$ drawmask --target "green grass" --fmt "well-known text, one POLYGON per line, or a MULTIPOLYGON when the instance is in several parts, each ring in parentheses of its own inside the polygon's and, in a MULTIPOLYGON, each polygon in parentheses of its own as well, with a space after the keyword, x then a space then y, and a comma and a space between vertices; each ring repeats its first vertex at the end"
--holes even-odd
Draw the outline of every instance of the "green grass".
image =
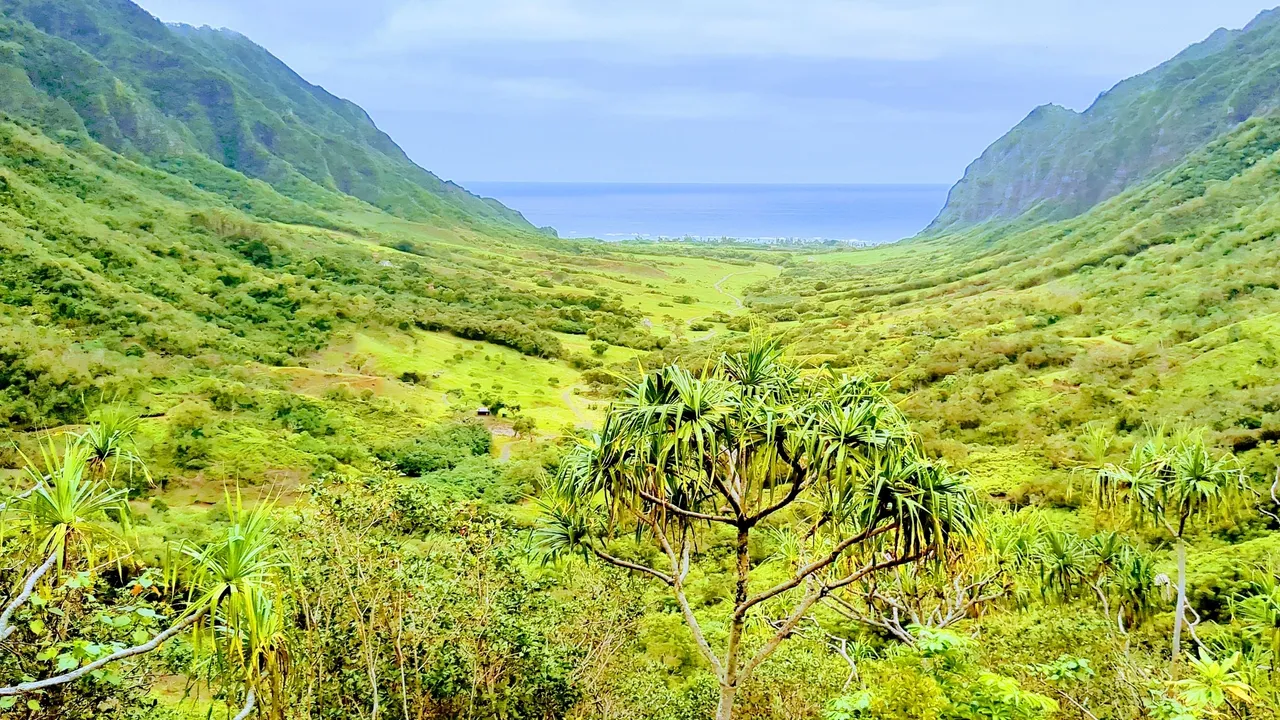
POLYGON ((911 248, 901 243, 896 243, 868 248, 853 250, 806 254, 802 251, 798 258, 804 262, 822 265, 836 264, 840 265, 863 266, 880 264, 909 257, 912 252, 911 248))
MULTIPOLYGON (((400 387, 408 402, 419 408, 423 417, 439 419, 456 414, 473 413, 485 397, 500 397, 509 404, 520 405, 522 413, 535 419, 542 431, 554 433, 566 425, 590 425, 597 416, 578 403, 567 404, 563 394, 582 389, 579 372, 563 363, 530 358, 512 350, 481 342, 465 340, 437 333, 414 332, 409 334, 358 334, 349 342, 327 349, 318 355, 313 367, 317 371, 345 374, 357 383, 375 382, 413 372, 424 378, 424 385, 406 388, 400 383, 389 383, 400 387)), ((342 383, 344 375, 335 375, 331 381, 342 383)))
MULTIPOLYGON (((777 266, 761 263, 753 263, 746 266, 697 257, 653 255, 638 256, 632 260, 624 256, 619 259, 610 259, 587 269, 595 286, 621 296, 627 306, 636 310, 647 319, 655 330, 668 334, 675 328, 706 317, 714 313, 739 314, 744 310, 738 303, 750 285, 778 276, 780 270, 777 266)), ((574 292, 573 286, 561 285, 557 289, 574 292)))

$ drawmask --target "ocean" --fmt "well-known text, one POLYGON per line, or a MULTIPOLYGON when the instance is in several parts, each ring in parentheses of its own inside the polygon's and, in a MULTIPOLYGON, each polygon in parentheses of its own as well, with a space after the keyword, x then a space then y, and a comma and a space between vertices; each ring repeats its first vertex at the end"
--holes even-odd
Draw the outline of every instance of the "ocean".
POLYGON ((492 197, 517 210, 537 227, 553 226, 562 237, 616 240, 695 237, 752 239, 829 240, 871 243, 889 242, 914 235, 928 225, 945 203, 948 185, 813 185, 467 182, 462 185, 478 195, 492 197))

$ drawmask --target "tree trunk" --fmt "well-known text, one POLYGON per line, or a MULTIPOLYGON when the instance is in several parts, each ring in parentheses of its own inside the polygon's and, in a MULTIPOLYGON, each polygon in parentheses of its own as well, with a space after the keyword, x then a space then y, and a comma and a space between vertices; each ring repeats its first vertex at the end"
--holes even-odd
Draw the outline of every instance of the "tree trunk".
POLYGON ((1177 592, 1175 612, 1175 626, 1173 630, 1172 647, 1172 664, 1176 666, 1179 659, 1181 647, 1181 635, 1183 626, 1185 622, 1186 604, 1186 546, 1183 538, 1178 537, 1176 542, 1177 562, 1177 592))
POLYGON ((731 720, 733 711, 733 707, 736 697, 737 687, 722 684, 718 708, 715 716, 715 720, 731 720))

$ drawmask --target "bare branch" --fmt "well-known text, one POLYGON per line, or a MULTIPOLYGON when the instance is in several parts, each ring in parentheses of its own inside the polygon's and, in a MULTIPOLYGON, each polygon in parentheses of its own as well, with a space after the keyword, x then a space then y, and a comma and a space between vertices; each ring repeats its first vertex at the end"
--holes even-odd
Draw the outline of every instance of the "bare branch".
POLYGON ((748 519, 748 523, 753 526, 796 500, 806 486, 808 478, 808 474, 797 458, 792 457, 785 447, 785 434, 779 426, 775 440, 778 457, 790 467, 789 477, 790 487, 784 498, 764 509, 748 519))
POLYGON ((740 499, 735 491, 725 484, 718 474, 713 471, 709 473, 712 482, 721 493, 724 494, 736 516, 740 519, 746 516, 740 499))
POLYGON ((592 553, 605 562, 618 567, 650 575, 660 580, 668 585, 674 585, 674 580, 670 576, 650 567, 627 561, 616 557, 602 551, 592 546, 590 549, 592 553))
POLYGON ((859 678, 858 664, 848 651, 849 639, 837 636, 826 631, 816 619, 810 617, 809 619, 816 631, 822 635, 827 645, 843 658, 850 668, 850 673, 841 689, 843 693, 853 681, 859 678))
POLYGON ((706 514, 682 508, 668 501, 642 490, 637 490, 638 494, 645 500, 673 513, 687 518, 727 524, 734 524, 738 522, 737 518, 727 516, 706 514))
MULTIPOLYGON (((680 557, 673 549, 666 534, 661 525, 646 515, 638 514, 639 519, 651 528, 667 556, 672 567, 672 579, 670 583, 685 620, 689 627, 702 654, 712 666, 718 677, 724 678, 724 667, 711 648, 693 612, 683 588, 683 574, 680 557)), ((689 547, 685 545, 682 549, 682 555, 689 547)))
POLYGON ((896 610, 891 618, 878 618, 860 611, 850 603, 836 595, 831 595, 832 607, 837 613, 849 619, 869 626, 881 628, 888 632, 907 645, 914 645, 915 640, 901 624, 896 610))
POLYGON ((1088 708, 1059 688, 1051 686, 1053 690, 1067 700, 1089 718, 1092 720, 1099 720, 1088 708))
POLYGON ((896 558, 864 566, 859 570, 831 584, 823 586, 806 594, 789 617, 779 628, 775 634, 755 655, 743 668, 738 677, 743 680, 747 679, 757 666, 769 657, 792 632, 812 606, 823 598, 828 596, 831 591, 852 583, 871 573, 920 559, 921 554, 902 558, 896 558))
POLYGON ((874 529, 870 529, 841 541, 828 555, 802 568, 792 578, 748 599, 735 610, 735 616, 741 617, 752 607, 798 586, 807 578, 835 562, 848 548, 896 528, 896 523, 874 529))
POLYGON ((1280 466, 1277 466, 1275 479, 1269 489, 1270 497, 1278 512, 1272 512, 1264 508, 1260 508, 1261 512, 1280 523, 1280 520, 1280 504, 1280 466))
POLYGON ((256 698, 254 690, 251 688, 247 691, 245 704, 239 713, 235 717, 233 720, 247 720, 250 714, 256 706, 256 698))
POLYGON ((17 629, 9 624, 13 613, 30 598, 39 579, 48 572, 57 560, 58 554, 56 549, 42 564, 28 575, 21 591, 6 607, 0 617, 0 641, 5 640, 17 629))
POLYGON ((827 584, 824 588, 824 592, 829 592, 849 585, 873 573, 917 561, 928 555, 928 551, 900 558, 891 558, 881 562, 866 566, 837 581, 827 584))
POLYGON ((794 630, 796 626, 814 604, 818 602, 824 595, 824 590, 807 593, 789 617, 778 627, 774 636, 743 666, 739 676, 742 680, 749 678, 755 668, 770 656, 777 648, 794 630))
POLYGON ((797 499, 806 486, 807 488, 806 477, 796 478, 794 470, 792 474, 793 479, 787 494, 780 500, 747 519, 747 521, 752 527, 771 515, 789 505, 797 499))
POLYGON ((203 608, 189 615, 145 643, 120 650, 82 667, 64 674, 41 680, 23 683, 13 686, 0 688, 0 696, 12 696, 63 684, 77 680, 111 663, 153 651, 165 642, 192 625, 205 614, 207 608, 203 608))

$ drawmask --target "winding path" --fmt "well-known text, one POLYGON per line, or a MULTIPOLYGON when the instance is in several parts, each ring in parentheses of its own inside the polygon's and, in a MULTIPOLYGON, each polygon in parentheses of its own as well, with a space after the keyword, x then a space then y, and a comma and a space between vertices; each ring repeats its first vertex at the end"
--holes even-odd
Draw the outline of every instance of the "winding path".
POLYGON ((594 428, 594 423, 592 419, 579 408, 570 389, 567 389, 562 392, 561 397, 566 406, 572 411, 579 425, 589 429, 594 428))
POLYGON ((751 271, 742 271, 744 272, 730 273, 715 283, 714 288, 721 294, 733 300, 738 308, 740 309, 745 307, 742 299, 726 291, 722 287, 723 283, 735 276, 745 274, 751 271))

